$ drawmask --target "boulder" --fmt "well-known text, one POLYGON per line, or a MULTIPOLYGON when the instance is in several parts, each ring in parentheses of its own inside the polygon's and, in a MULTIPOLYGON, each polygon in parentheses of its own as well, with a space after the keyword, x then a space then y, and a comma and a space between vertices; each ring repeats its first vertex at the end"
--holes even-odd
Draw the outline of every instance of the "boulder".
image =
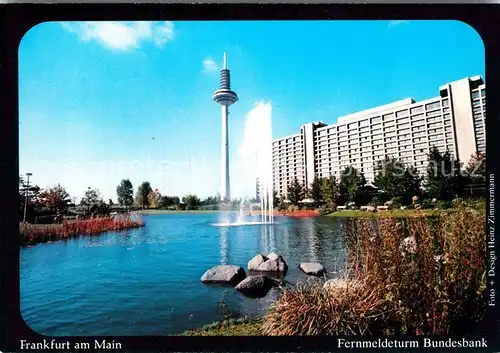
POLYGON ((247 274, 247 276, 259 276, 264 275, 272 279, 277 283, 282 285, 285 281, 286 273, 282 272, 267 272, 256 270, 249 270, 247 274))
POLYGON ((319 263, 300 263, 299 267, 302 271, 308 275, 310 275, 319 276, 323 274, 325 270, 324 266, 319 263))
POLYGON ((242 267, 231 265, 220 265, 210 269, 205 272, 201 278, 201 282, 206 283, 221 283, 234 285, 234 286, 241 282, 246 276, 244 269, 242 267))
POLYGON ((257 270, 258 267, 268 259, 264 256, 260 254, 258 254, 248 262, 248 270, 252 271, 253 270, 257 270))
POLYGON ((268 272, 283 272, 283 273, 287 272, 288 268, 287 264, 284 260, 279 254, 277 258, 270 258, 268 254, 268 260, 258 266, 257 271, 268 272))
POLYGON ((282 256, 274 252, 273 252, 267 255, 267 259, 265 260, 272 260, 277 259, 281 257, 282 256))
POLYGON ((253 298, 257 298, 264 297, 268 293, 270 289, 278 284, 276 281, 269 277, 264 275, 257 275, 253 276, 248 276, 235 287, 235 289, 245 295, 253 298))

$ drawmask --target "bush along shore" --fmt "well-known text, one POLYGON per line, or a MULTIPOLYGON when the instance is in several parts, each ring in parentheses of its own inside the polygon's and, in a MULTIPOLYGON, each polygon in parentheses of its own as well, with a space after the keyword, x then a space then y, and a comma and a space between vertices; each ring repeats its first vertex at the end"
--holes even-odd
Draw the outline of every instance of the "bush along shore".
POLYGON ((89 219, 70 221, 64 221, 60 224, 48 224, 50 225, 22 223, 20 225, 20 230, 21 244, 24 246, 33 245, 39 243, 51 241, 63 240, 79 236, 86 236, 97 235, 109 231, 116 231, 141 227, 145 225, 140 217, 136 215, 124 214, 117 216, 112 216, 94 217, 89 219))
POLYGON ((463 204, 456 207, 455 212, 441 213, 434 217, 385 218, 369 219, 352 219, 348 227, 347 241, 348 261, 346 274, 341 278, 326 281, 302 283, 292 286, 282 286, 277 300, 272 304, 263 318, 239 321, 223 322, 185 333, 191 335, 336 335, 382 336, 389 335, 448 335, 452 333, 466 335, 482 318, 487 307, 486 286, 486 258, 484 222, 484 213, 463 204))

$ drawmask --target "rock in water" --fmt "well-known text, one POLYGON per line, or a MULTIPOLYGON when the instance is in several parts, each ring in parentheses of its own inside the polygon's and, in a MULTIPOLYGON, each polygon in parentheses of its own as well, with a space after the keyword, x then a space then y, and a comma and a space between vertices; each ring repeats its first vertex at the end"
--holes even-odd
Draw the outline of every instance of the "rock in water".
POLYGON ((267 258, 268 260, 272 260, 277 259, 281 257, 282 256, 274 252, 273 252, 269 254, 268 253, 267 258))
POLYGON ((323 274, 325 270, 324 266, 319 263, 302 263, 298 266, 302 271, 308 275, 311 275, 318 276, 323 274))
POLYGON ((245 295, 253 298, 257 298, 264 297, 269 291, 273 286, 277 285, 276 281, 266 276, 262 275, 257 275, 253 276, 250 276, 246 278, 238 284, 235 288, 237 290, 245 295))
POLYGON ((248 262, 248 270, 257 270, 258 267, 268 259, 264 256, 260 254, 258 254, 248 262))
POLYGON ((202 283, 224 283, 229 284, 236 285, 242 281, 246 276, 244 269, 242 267, 231 265, 220 265, 210 269, 205 272, 201 278, 202 283))
POLYGON ((278 257, 276 258, 269 259, 260 265, 258 266, 257 271, 270 272, 283 272, 283 273, 287 272, 288 268, 287 264, 286 263, 282 257, 278 255, 278 257))

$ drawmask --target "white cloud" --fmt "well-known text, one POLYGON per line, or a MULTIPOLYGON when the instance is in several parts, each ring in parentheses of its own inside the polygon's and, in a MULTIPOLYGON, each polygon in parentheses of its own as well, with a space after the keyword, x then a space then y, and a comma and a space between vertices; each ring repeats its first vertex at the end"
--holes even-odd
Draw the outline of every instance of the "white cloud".
POLYGON ((212 58, 208 57, 204 59, 202 63, 203 65, 203 70, 206 72, 218 71, 219 67, 218 65, 212 58))
POLYGON ((65 22, 61 24, 64 29, 77 35, 81 40, 85 42, 93 40, 107 48, 119 51, 126 51, 139 48, 144 41, 150 41, 155 43, 158 47, 162 47, 173 38, 173 33, 174 27, 172 22, 151 22, 147 21, 133 22, 120 22, 108 21, 106 22, 81 22, 77 23, 65 22))
POLYGON ((388 22, 388 27, 391 28, 408 23, 410 21, 406 20, 392 20, 388 22))

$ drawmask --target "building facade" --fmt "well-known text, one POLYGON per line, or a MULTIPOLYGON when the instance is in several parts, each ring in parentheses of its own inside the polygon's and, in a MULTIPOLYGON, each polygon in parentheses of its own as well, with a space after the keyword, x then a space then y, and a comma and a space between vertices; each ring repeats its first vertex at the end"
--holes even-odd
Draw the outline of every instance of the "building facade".
POLYGON ((261 184, 259 178, 256 179, 255 192, 255 199, 260 202, 261 196, 261 184))
POLYGON ((363 173, 369 183, 374 181, 376 165, 387 156, 398 158, 408 165, 413 165, 421 175, 425 174, 427 166, 427 154, 434 145, 442 152, 449 150, 452 156, 467 164, 474 151, 485 153, 485 117, 486 111, 485 92, 485 84, 481 76, 474 76, 446 84, 440 87, 438 96, 424 101, 417 102, 413 99, 409 98, 338 118, 336 124, 328 125, 322 122, 315 122, 302 125, 299 133, 279 138, 273 141, 273 186, 279 195, 286 195, 287 186, 295 178, 304 185, 310 185, 315 177, 327 177, 333 174, 338 177, 345 167, 351 165, 363 173))

